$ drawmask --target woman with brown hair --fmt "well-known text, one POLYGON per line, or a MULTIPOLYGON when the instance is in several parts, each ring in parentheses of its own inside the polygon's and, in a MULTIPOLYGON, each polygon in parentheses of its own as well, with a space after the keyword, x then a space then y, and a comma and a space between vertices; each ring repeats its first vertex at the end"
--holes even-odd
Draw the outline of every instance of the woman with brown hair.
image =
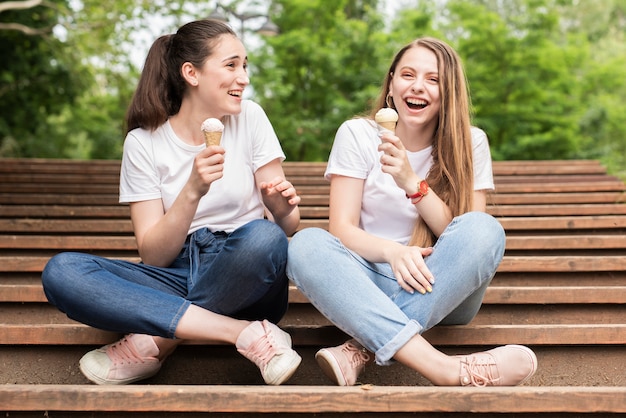
POLYGON ((43 286, 49 301, 73 319, 97 328, 127 334, 120 341, 89 352, 80 359, 80 369, 87 378, 98 384, 125 384, 145 379, 157 373, 166 358, 183 339, 234 344, 239 352, 258 366, 266 384, 280 384, 290 378, 302 359, 292 348, 290 336, 275 325, 287 310, 288 280, 285 273, 288 239, 299 224, 299 198, 294 187, 285 178, 281 164, 285 157, 271 124, 260 106, 242 97, 249 83, 246 50, 230 27, 216 20, 199 20, 183 25, 176 33, 159 37, 151 47, 126 119, 127 130, 120 175, 120 202, 128 203, 141 263, 109 259, 81 253, 61 253, 50 260, 43 273, 43 286), (208 119, 217 119, 218 128, 224 127, 219 145, 207 144, 200 126, 208 119))
POLYGON ((402 48, 394 58, 383 82, 381 94, 369 117, 352 119, 343 123, 337 132, 325 175, 331 183, 329 232, 315 228, 303 229, 292 238, 289 247, 287 274, 317 309, 353 339, 339 346, 320 350, 315 357, 329 378, 339 385, 353 385, 372 352, 379 366, 398 361, 417 371, 436 385, 516 385, 528 380, 537 369, 536 355, 525 346, 508 345, 484 352, 450 357, 434 347, 420 335, 437 324, 465 324, 470 322, 479 310, 486 289, 494 275, 504 253, 505 234, 498 221, 486 213, 486 192, 494 188, 489 147, 485 133, 470 124, 470 99, 461 62, 455 51, 442 41, 431 38, 420 38, 402 48), (382 128, 374 121, 379 108, 392 108, 398 113, 395 133, 382 128))

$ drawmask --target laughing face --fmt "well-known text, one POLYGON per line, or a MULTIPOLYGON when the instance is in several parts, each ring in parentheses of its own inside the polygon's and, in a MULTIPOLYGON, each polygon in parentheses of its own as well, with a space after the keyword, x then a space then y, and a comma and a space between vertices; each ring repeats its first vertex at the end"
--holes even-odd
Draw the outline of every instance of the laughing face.
POLYGON ((389 93, 393 98, 394 105, 399 115, 399 122, 413 128, 419 127, 421 129, 430 128, 434 130, 437 126, 440 109, 440 83, 437 58, 435 53, 424 47, 418 46, 407 50, 397 64, 389 86, 389 93))
POLYGON ((198 87, 203 101, 209 114, 219 118, 225 115, 232 115, 240 113, 244 89, 250 82, 247 71, 247 58, 245 48, 239 39, 234 36, 223 35, 216 44, 212 55, 207 59, 198 75, 198 87))

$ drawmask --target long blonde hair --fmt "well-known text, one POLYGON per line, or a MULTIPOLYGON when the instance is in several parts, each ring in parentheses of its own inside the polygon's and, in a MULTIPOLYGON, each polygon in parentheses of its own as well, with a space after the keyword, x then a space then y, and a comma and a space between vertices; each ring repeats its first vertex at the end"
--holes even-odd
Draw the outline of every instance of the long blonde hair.
MULTIPOLYGON (((473 198, 473 168, 470 111, 470 98, 464 70, 458 54, 442 40, 426 37, 417 39, 404 47, 396 54, 384 79, 379 97, 375 103, 370 116, 373 118, 377 110, 383 107, 395 107, 392 100, 387 104, 390 83, 398 63, 410 48, 423 47, 433 52, 437 58, 439 75, 440 105, 438 125, 434 134, 432 145, 433 164, 428 173, 426 179, 430 187, 449 207, 453 216, 458 216, 471 210, 473 198)), ((416 222, 409 244, 424 247, 432 246, 437 239, 420 216, 416 222)))

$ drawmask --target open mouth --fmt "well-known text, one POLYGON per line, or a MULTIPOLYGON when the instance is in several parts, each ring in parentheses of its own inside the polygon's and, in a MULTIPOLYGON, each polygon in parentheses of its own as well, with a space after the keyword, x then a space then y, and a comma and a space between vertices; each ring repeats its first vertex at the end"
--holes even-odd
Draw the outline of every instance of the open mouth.
POLYGON ((238 90, 231 90, 233 91, 228 91, 228 94, 235 97, 241 97, 242 95, 242 91, 238 90))
POLYGON ((406 100, 407 106, 411 109, 416 110, 420 110, 425 108, 428 104, 429 103, 424 100, 418 99, 408 99, 406 100))

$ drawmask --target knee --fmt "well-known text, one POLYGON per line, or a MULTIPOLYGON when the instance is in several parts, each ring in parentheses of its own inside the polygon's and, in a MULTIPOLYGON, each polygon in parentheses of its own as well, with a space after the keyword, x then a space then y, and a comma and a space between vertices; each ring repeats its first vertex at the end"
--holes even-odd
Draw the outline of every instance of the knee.
POLYGON ((504 229, 498 220, 492 216, 484 212, 475 211, 477 212, 469 212, 460 216, 459 219, 465 227, 471 229, 467 235, 472 242, 472 247, 483 248, 491 248, 497 253, 504 253, 506 238, 504 229))
POLYGON ((303 256, 306 257, 311 257, 311 251, 321 247, 329 235, 327 231, 320 228, 310 227, 312 228, 306 228, 294 234, 289 243, 289 257, 293 256, 295 258, 303 256))
POLYGON ((307 275, 312 265, 318 264, 319 257, 323 257, 324 249, 329 248, 327 241, 331 236, 327 231, 320 228, 306 228, 296 233, 291 239, 288 246, 287 269, 287 275, 295 283, 299 285, 301 281, 306 279, 307 275))
POLYGON ((288 244, 288 240, 283 230, 275 223, 265 220, 257 220, 251 222, 242 228, 245 236, 244 240, 249 251, 257 251, 261 253, 271 253, 284 255, 286 258, 288 244))
POLYGON ((71 286, 70 282, 72 275, 67 273, 72 270, 72 268, 80 254, 65 252, 53 256, 47 263, 42 272, 42 284, 45 295, 51 303, 55 304, 56 295, 63 295, 67 286, 71 286))

